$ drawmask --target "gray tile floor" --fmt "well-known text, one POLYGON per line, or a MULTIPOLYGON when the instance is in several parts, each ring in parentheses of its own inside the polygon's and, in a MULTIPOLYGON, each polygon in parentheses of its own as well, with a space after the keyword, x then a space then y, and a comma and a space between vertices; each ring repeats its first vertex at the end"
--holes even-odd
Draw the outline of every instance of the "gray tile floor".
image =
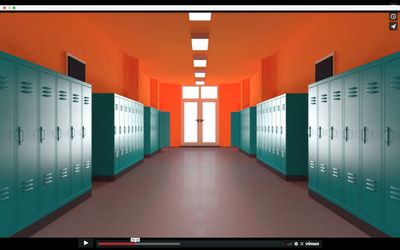
POLYGON ((183 237, 362 237, 367 237, 367 235, 308 196, 306 182, 287 182, 281 179, 251 158, 242 153, 230 148, 177 148, 164 150, 143 162, 115 182, 93 182, 93 196, 32 236, 35 237, 183 237))

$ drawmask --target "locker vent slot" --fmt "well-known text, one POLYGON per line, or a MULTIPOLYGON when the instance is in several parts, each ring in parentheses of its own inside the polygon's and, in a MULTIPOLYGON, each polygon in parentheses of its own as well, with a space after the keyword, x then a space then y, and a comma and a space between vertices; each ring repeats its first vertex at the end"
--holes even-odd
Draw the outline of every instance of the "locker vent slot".
POLYGON ((78 103, 80 100, 80 98, 78 94, 73 94, 73 97, 72 98, 74 103, 78 103))
POLYGON ((77 173, 80 172, 80 164, 77 164, 73 165, 73 173, 77 173))
POLYGON ((60 100, 67 100, 67 92, 65 91, 59 91, 58 98, 60 100))
POLYGON ((6 76, 4 76, 0 75, 0 90, 4 90, 9 89, 9 78, 6 76))
POLYGON ((342 95, 341 92, 342 91, 334 91, 333 94, 333 100, 341 100, 342 95))
POLYGON ((366 92, 368 94, 374 94, 379 93, 379 85, 378 87, 379 83, 377 82, 369 82, 371 83, 367 83, 366 92))
POLYGON ((353 98, 353 97, 357 97, 358 95, 358 91, 359 93, 358 87, 349 87, 347 92, 347 96, 353 98))
POLYGON ((325 164, 321 163, 320 164, 320 172, 325 173, 327 172, 327 166, 325 164))
POLYGON ((310 98, 310 102, 313 106, 314 105, 317 103, 317 98, 314 96, 310 98))
POLYGON ((312 160, 310 160, 309 164, 310 168, 314 169, 316 166, 316 162, 312 160))
POLYGON ((336 178, 340 178, 340 169, 336 168, 332 168, 332 176, 336 178))
POLYGON ((277 111, 280 111, 280 105, 277 106, 277 111))
POLYGON ((282 110, 285 110, 286 109, 286 105, 284 104, 282 104, 282 110))
POLYGON ((377 185, 376 181, 368 178, 366 178, 365 181, 365 188, 368 190, 375 192, 377 191, 377 185))
POLYGON ((51 87, 44 87, 46 86, 42 87, 42 96, 45 97, 52 97, 53 92, 51 87))
POLYGON ((85 169, 89 169, 91 165, 91 162, 88 160, 89 161, 85 161, 84 165, 85 169))
POLYGON ((118 110, 118 104, 115 104, 115 110, 118 110))
POLYGON ((395 186, 390 186, 390 198, 392 199, 396 199, 394 200, 400 201, 400 188, 394 187, 395 186))
POLYGON ((322 93, 320 102, 323 103, 327 103, 328 99, 328 95, 327 94, 323 94, 322 93))
POLYGON ((395 89, 400 89, 400 76, 396 76, 398 77, 394 77, 390 79, 390 83, 389 84, 390 88, 395 89))
POLYGON ((34 93, 33 92, 33 84, 29 82, 22 81, 20 85, 21 93, 28 94, 34 93))
POLYGON ((34 190, 34 179, 32 178, 27 180, 23 182, 22 183, 22 192, 29 192, 33 190, 34 190))
POLYGON ((347 182, 351 183, 352 184, 356 184, 356 175, 350 172, 348 172, 347 175, 347 182))
POLYGON ((44 175, 43 176, 43 184, 46 185, 47 185, 53 182, 53 173, 49 173, 44 175))
POLYGON ((64 168, 60 169, 60 179, 62 179, 68 177, 68 168, 64 168))
POLYGON ((84 103, 85 105, 89 105, 90 103, 90 97, 85 96, 84 99, 84 103))
POLYGON ((0 189, 0 202, 2 202, 8 200, 10 197, 10 189, 9 187, 5 187, 5 188, 0 189))

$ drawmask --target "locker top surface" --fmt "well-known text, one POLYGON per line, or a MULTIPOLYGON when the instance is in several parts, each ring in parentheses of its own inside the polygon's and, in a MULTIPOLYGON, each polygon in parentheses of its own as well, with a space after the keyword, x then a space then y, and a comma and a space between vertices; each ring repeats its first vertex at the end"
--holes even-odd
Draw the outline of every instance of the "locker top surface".
POLYGON ((142 106, 143 106, 145 105, 137 101, 126 97, 115 93, 93 93, 93 95, 112 95, 112 96, 120 98, 128 101, 133 102, 142 106))
POLYGON ((316 82, 309 84, 308 88, 312 88, 322 84, 324 84, 333 80, 341 78, 358 72, 384 63, 395 59, 400 58, 400 52, 396 52, 394 53, 380 58, 361 65, 341 73, 324 79, 317 82, 316 82))
POLYGON ((267 103, 274 100, 289 96, 295 96, 308 95, 308 93, 286 93, 282 94, 278 96, 268 99, 258 103, 257 106, 262 105, 262 104, 267 103))
POLYGON ((64 79, 87 87, 92 88, 91 84, 79 80, 63 74, 50 69, 45 67, 31 62, 26 60, 7 53, 3 51, 0 51, 0 56, 15 63, 21 64, 52 75, 57 76, 64 79))

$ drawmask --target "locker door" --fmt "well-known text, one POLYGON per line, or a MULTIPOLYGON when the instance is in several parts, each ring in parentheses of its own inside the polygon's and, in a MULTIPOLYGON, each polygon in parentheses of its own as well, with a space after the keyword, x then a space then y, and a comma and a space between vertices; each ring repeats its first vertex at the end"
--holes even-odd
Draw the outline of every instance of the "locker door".
POLYGON ((275 101, 277 101, 276 123, 276 129, 275 127, 276 133, 276 157, 275 167, 278 169, 282 170, 281 161, 281 128, 282 130, 280 118, 281 118, 281 99, 283 98, 279 98, 275 101))
POLYGON ((40 187, 37 179, 38 175, 38 74, 36 70, 27 66, 18 64, 17 69, 18 84, 17 101, 17 163, 18 169, 17 173, 18 203, 18 223, 21 225, 28 223, 38 214, 39 204, 39 191, 40 187))
POLYGON ((344 85, 346 94, 345 99, 344 134, 345 141, 344 144, 344 156, 345 178, 345 204, 357 211, 359 207, 359 186, 360 188, 359 182, 361 182, 359 169, 360 161, 360 95, 360 81, 359 72, 349 76, 344 79, 344 85))
POLYGON ((119 97, 115 96, 114 97, 114 117, 115 135, 114 139, 115 149, 114 168, 114 172, 117 172, 119 168, 120 160, 120 137, 121 131, 119 119, 120 107, 119 97))
POLYGON ((344 201, 343 200, 343 182, 345 175, 344 176, 343 159, 343 98, 343 79, 336 79, 330 82, 330 128, 329 132, 330 142, 330 165, 331 169, 330 178, 330 193, 332 198, 340 202, 344 201))
POLYGON ((40 177, 39 181, 40 185, 40 205, 41 211, 45 211, 56 204, 56 180, 55 182, 56 174, 56 107, 56 76, 41 71, 39 75, 40 92, 39 101, 40 101, 39 110, 40 115, 39 130, 39 146, 40 155, 39 159, 40 173, 40 177))
POLYGON ((272 100, 271 103, 271 115, 270 119, 271 133, 270 137, 271 143, 270 162, 270 166, 274 166, 275 162, 275 100, 272 100))
POLYGON ((130 136, 128 131, 129 123, 129 109, 130 105, 128 100, 124 100, 125 105, 124 121, 124 128, 125 146, 125 161, 124 168, 127 168, 125 167, 130 166, 130 155, 129 150, 130 144, 129 146, 130 140, 130 136))
POLYGON ((134 111, 133 116, 133 125, 132 123, 133 129, 133 133, 134 131, 133 138, 134 158, 134 161, 135 163, 139 161, 140 157, 140 153, 139 136, 139 107, 137 103, 134 103, 133 106, 134 106, 133 111, 134 111))
POLYGON ((318 127, 317 131, 318 143, 318 188, 321 192, 325 194, 329 194, 329 140, 329 84, 318 85, 318 98, 319 96, 318 105, 318 127))
POLYGON ((0 58, 0 125, 0 203, 0 237, 7 235, 9 230, 14 226, 15 220, 15 209, 14 205, 15 199, 15 192, 16 192, 14 180, 15 165, 14 160, 15 134, 14 113, 15 102, 14 91, 15 86, 14 83, 14 63, 4 58, 0 58))
POLYGON ((256 158, 259 159, 260 159, 260 142, 261 144, 260 135, 261 131, 260 128, 261 124, 260 117, 260 105, 262 104, 257 104, 256 109, 256 117, 257 115, 256 122, 256 135, 257 139, 256 154, 256 158))
POLYGON ((317 176, 318 170, 317 166, 318 158, 318 140, 317 136, 318 126, 318 99, 317 101, 318 93, 318 88, 315 86, 309 88, 308 95, 308 154, 309 158, 308 179, 308 185, 313 188, 317 188, 317 180, 318 182, 317 176))
POLYGON ((71 179, 72 187, 72 195, 82 190, 82 180, 83 182, 82 173, 82 137, 81 133, 82 127, 82 85, 72 82, 71 83, 71 90, 72 98, 71 103, 71 126, 70 130, 71 146, 71 167, 72 181, 71 179))
POLYGON ((120 159, 118 169, 118 171, 124 169, 125 165, 125 133, 124 129, 125 123, 125 102, 123 98, 120 98, 119 103, 120 101, 120 111, 119 115, 120 129, 120 159))
POLYGON ((129 101, 129 122, 128 126, 129 140, 129 165, 131 165, 135 162, 134 145, 133 146, 134 139, 133 141, 134 135, 134 131, 133 127, 134 119, 134 105, 132 101, 129 101))
POLYGON ((83 188, 91 187, 92 169, 91 163, 92 161, 92 88, 89 86, 82 86, 82 94, 83 98, 82 109, 82 160, 83 182, 83 188))
POLYGON ((280 157, 281 157, 280 161, 281 169, 286 169, 286 115, 287 99, 286 97, 282 97, 281 99, 281 103, 280 122, 281 126, 280 131, 281 144, 280 142, 281 148, 280 157))
POLYGON ((261 141, 262 139, 261 148, 261 158, 264 163, 266 162, 267 152, 267 125, 267 104, 265 101, 262 105, 261 115, 262 125, 262 132, 261 141))
POLYGON ((384 123, 385 140, 384 144, 385 164, 385 211, 386 218, 385 223, 387 227, 396 232, 397 238, 400 234, 400 218, 399 214, 400 208, 400 171, 399 167, 400 157, 400 121, 399 117, 400 109, 400 75, 399 71, 400 65, 400 58, 386 63, 385 66, 385 91, 384 112, 385 116, 384 123))
POLYGON ((144 151, 145 147, 144 142, 144 107, 145 106, 141 105, 140 114, 140 125, 141 129, 139 130, 141 131, 140 138, 140 143, 141 153, 140 158, 143 159, 144 157, 144 151))
POLYGON ((383 192, 382 177, 382 151, 382 118, 381 114, 382 108, 382 66, 379 65, 362 72, 362 121, 361 130, 362 168, 363 188, 361 200, 362 201, 361 210, 371 221, 377 222, 381 222, 382 216, 382 196, 383 192))
POLYGON ((272 102, 270 101, 268 101, 267 106, 267 119, 266 117, 267 125, 267 147, 266 158, 266 162, 269 166, 271 164, 271 160, 272 144, 272 132, 271 134, 272 128, 272 123, 271 125, 272 119, 272 102))
POLYGON ((70 91, 70 82, 62 78, 58 77, 57 80, 57 128, 56 132, 57 144, 57 187, 57 191, 58 201, 63 201, 68 198, 71 192, 70 185, 71 185, 70 158, 70 108, 69 99, 71 98, 70 91))

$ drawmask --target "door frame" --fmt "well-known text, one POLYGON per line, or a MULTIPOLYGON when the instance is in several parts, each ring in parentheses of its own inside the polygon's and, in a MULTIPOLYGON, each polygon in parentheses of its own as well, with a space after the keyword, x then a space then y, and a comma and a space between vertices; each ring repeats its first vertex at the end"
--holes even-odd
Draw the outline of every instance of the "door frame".
MULTIPOLYGON (((216 87, 218 88, 217 97, 216 99, 201 99, 201 87, 205 85, 198 86, 199 88, 199 98, 197 99, 185 99, 181 98, 181 115, 182 113, 181 120, 181 146, 193 146, 197 147, 212 146, 219 146, 219 132, 218 134, 219 128, 219 90, 218 85, 206 85, 208 87, 209 86, 216 87), (187 102, 197 102, 198 117, 201 114, 202 117, 203 102, 214 102, 216 106, 216 110, 215 116, 216 114, 215 123, 215 135, 216 139, 214 143, 206 143, 202 142, 190 143, 185 143, 184 140, 184 103, 187 102)), ((202 124, 201 124, 197 126, 197 135, 198 139, 202 139, 202 124)), ((194 85, 182 85, 182 87, 191 87, 194 85)))

